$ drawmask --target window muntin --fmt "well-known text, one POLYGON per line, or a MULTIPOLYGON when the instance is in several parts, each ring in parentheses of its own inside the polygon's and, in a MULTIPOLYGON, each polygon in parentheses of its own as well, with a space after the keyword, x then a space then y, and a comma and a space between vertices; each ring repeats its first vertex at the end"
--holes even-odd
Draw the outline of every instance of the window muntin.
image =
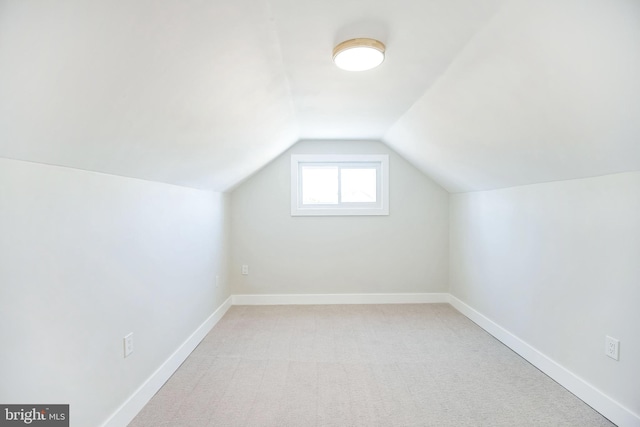
POLYGON ((306 215, 388 215, 388 155, 291 155, 291 215, 295 216, 306 215))

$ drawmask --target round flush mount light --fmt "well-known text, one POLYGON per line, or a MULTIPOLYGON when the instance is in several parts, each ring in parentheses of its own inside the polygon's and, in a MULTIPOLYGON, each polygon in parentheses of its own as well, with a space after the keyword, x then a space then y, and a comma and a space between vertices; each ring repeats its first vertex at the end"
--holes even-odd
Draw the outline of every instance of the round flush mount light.
POLYGON ((333 60, 337 67, 347 71, 365 71, 379 66, 384 60, 385 47, 383 43, 374 39, 366 38, 357 38, 342 42, 335 47, 333 51, 333 60))

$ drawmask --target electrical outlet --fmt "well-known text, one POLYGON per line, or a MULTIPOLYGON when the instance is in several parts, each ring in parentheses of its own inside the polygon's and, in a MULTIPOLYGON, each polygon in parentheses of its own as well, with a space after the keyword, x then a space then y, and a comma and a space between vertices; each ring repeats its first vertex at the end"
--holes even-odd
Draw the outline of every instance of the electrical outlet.
POLYGON ((124 346, 124 356, 125 358, 129 356, 133 351, 133 333, 130 333, 123 338, 124 346))
POLYGON ((619 360, 619 340, 616 339, 606 335, 605 355, 615 360, 619 360))
POLYGON ((220 283, 219 282, 219 277, 217 274, 215 277, 215 288, 219 288, 220 283))
POLYGON ((242 265, 242 275, 248 275, 249 273, 249 266, 247 265, 242 265))

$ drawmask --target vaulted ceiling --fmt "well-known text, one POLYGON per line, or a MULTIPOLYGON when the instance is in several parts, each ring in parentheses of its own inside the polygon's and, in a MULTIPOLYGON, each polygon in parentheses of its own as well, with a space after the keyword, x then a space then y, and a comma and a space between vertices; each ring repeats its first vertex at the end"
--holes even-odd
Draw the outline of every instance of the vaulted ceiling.
POLYGON ((155 0, 0 0, 0 156, 225 192, 269 162, 300 139, 376 139, 386 143, 450 191, 469 191, 640 170, 640 0, 155 0), (352 37, 375 37, 387 45, 387 59, 378 69, 361 73, 341 72, 331 62, 331 49, 339 42, 352 37))

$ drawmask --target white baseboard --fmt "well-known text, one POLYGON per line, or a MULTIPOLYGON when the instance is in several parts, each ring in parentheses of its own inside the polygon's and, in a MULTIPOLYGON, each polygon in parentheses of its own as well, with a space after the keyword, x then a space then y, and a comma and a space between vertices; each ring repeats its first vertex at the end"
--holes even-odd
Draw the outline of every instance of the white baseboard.
POLYGON ((103 423, 102 427, 120 427, 128 425, 139 412, 179 367, 213 327, 214 327, 232 305, 232 297, 229 298, 190 335, 185 341, 142 385, 103 423))
POLYGON ((460 312, 550 377, 611 421, 621 427, 640 427, 640 417, 606 395, 596 388, 557 363, 527 343, 454 296, 449 294, 449 303, 460 312))
POLYGON ((448 303, 449 294, 445 293, 385 293, 375 294, 278 294, 256 295, 232 295, 233 305, 319 305, 342 304, 396 304, 419 303, 448 303))

